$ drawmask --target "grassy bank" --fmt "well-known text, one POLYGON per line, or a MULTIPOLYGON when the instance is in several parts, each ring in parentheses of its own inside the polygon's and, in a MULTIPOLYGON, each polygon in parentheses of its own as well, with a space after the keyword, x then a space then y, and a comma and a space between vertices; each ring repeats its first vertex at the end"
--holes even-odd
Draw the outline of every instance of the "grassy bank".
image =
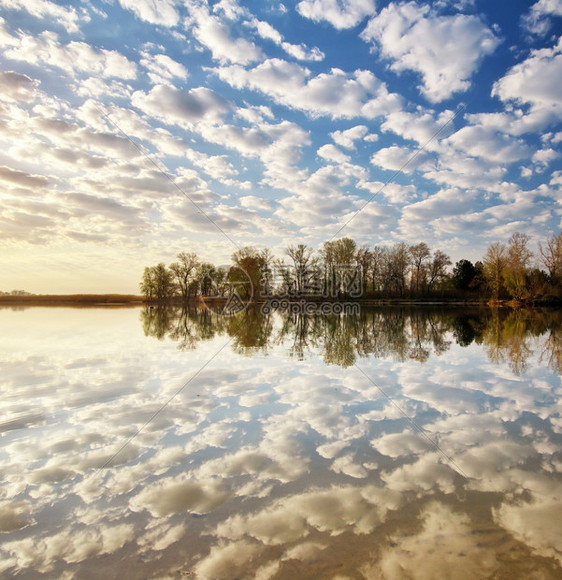
POLYGON ((70 295, 0 295, 0 306, 32 306, 36 305, 47 306, 119 306, 138 305, 143 303, 144 299, 142 296, 117 294, 74 294, 70 295))

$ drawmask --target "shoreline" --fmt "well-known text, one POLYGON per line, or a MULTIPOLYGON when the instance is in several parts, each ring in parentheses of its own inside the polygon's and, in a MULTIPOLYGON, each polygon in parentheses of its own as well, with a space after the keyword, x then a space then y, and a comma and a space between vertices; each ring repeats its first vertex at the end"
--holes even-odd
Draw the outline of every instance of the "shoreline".
MULTIPOLYGON (((182 306, 186 303, 181 299, 173 299, 166 302, 151 301, 147 300, 143 296, 127 294, 43 294, 39 295, 0 295, 0 307, 5 306, 99 306, 106 307, 115 306, 119 307, 134 306, 182 306)), ((375 298, 368 297, 352 299, 360 305, 367 307, 392 306, 486 306, 492 308, 561 307, 560 301, 544 301, 536 300, 527 302, 510 300, 497 300, 470 298, 438 298, 432 299, 408 298, 375 298)), ((191 299, 187 302, 187 306, 202 306, 227 302, 227 297, 207 297, 203 299, 199 296, 191 299)), ((278 298, 292 302, 318 302, 318 300, 293 297, 292 299, 284 298, 278 298)), ((327 302, 337 303, 346 301, 332 299, 327 302)), ((262 304, 266 300, 255 300, 254 304, 262 304)))
POLYGON ((145 304, 144 297, 135 295, 121 294, 85 294, 57 295, 46 295, 0 295, 0 307, 5 306, 107 306, 135 306, 145 304))

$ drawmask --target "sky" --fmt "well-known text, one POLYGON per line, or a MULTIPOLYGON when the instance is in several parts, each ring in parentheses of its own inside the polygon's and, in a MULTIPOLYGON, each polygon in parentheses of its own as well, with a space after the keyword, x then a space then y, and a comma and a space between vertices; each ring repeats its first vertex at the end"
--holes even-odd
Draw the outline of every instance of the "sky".
POLYGON ((58 3, 48 0, 0 0, 0 290, 22 289, 38 293, 109 292, 136 293, 144 266, 172 262, 179 251, 193 252, 216 265, 228 263, 233 252, 244 246, 270 248, 280 258, 289 244, 304 243, 318 250, 325 241, 348 236, 362 246, 424 243, 457 259, 480 260, 492 242, 506 242, 515 231, 528 235, 538 263, 538 245, 560 231, 562 188, 562 0, 512 0, 482 1, 286 0, 111 0, 58 3))

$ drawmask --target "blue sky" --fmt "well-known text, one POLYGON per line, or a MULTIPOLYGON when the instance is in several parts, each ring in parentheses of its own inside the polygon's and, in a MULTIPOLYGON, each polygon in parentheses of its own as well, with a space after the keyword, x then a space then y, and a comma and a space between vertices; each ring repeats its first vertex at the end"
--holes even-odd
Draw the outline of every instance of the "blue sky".
POLYGON ((144 265, 172 261, 178 251, 193 251, 214 264, 226 263, 238 246, 270 247, 277 256, 297 241, 317 248, 335 235, 353 237, 360 244, 426 243, 453 258, 479 260, 493 241, 506 241, 516 230, 529 235, 538 260, 537 244, 560 231, 562 112, 562 0, 393 2, 379 0, 221 1, 130 0, 60 3, 43 0, 0 0, 0 197, 1 290, 20 288, 36 292, 135 292, 144 265))

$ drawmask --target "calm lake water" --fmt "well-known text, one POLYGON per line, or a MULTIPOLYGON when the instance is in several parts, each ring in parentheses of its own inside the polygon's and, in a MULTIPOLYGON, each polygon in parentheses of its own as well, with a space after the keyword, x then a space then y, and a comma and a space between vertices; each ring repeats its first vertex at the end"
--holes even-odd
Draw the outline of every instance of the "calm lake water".
POLYGON ((561 312, 394 308, 360 312, 360 316, 287 316, 249 311, 230 318, 207 311, 39 308, 0 309, 0 576, 23 578, 369 579, 562 578, 562 316, 561 312))

